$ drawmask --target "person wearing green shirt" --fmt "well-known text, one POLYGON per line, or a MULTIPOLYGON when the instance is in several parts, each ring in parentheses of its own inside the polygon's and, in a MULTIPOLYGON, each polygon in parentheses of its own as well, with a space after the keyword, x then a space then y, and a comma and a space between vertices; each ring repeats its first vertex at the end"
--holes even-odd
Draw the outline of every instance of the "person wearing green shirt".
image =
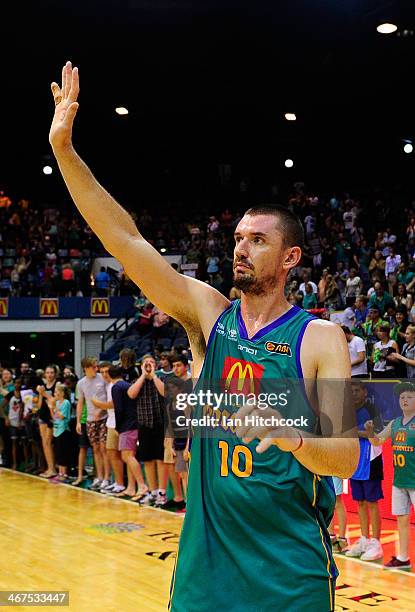
MULTIPOLYGON (((79 441, 78 471, 78 476, 76 480, 71 484, 74 486, 78 486, 82 483, 83 479, 83 474, 86 462, 87 450, 90 445, 86 430, 87 414, 87 405, 84 399, 83 407, 80 420, 81 426, 81 433, 82 434, 78 435, 79 441)), ((76 386, 75 395, 75 399, 78 400, 78 386, 76 386)))
POLYGON ((70 462, 71 446, 70 420, 71 416, 71 407, 69 399, 69 390, 64 384, 58 383, 55 388, 55 392, 53 397, 48 398, 47 403, 50 410, 53 423, 53 439, 55 451, 55 457, 59 472, 57 480, 61 481, 65 481, 67 477, 67 470, 70 462))
POLYGON ((302 301, 302 308, 306 310, 308 309, 312 309, 317 307, 317 299, 315 294, 314 294, 312 285, 308 282, 305 287, 305 294, 302 301))
POLYGON ((390 422, 384 430, 377 435, 373 434, 373 424, 369 421, 367 426, 370 436, 369 440, 375 446, 382 445, 387 439, 392 439, 394 474, 392 493, 392 513, 397 516, 399 539, 399 554, 384 565, 388 568, 411 569, 409 554, 410 526, 410 514, 411 504, 415 510, 415 384, 408 382, 397 384, 394 391, 399 398, 399 405, 402 411, 402 415, 390 422))
POLYGON ((380 312, 380 316, 383 316, 387 310, 390 305, 395 309, 395 304, 393 298, 389 293, 385 291, 381 283, 378 280, 374 285, 374 292, 371 296, 369 300, 369 308, 374 305, 378 307, 380 312))

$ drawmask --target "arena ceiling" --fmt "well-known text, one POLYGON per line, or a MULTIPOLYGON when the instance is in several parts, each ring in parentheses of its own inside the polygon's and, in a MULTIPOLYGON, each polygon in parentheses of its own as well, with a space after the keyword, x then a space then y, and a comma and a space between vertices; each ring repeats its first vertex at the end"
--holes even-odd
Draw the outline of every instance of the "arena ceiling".
POLYGON ((401 139, 415 136, 414 107, 410 92, 415 72, 414 6, 412 1, 350 0, 286 0, 282 1, 182 0, 43 0, 14 5, 13 14, 2 15, 2 158, 0 182, 18 187, 27 180, 36 183, 42 156, 48 154, 47 132, 52 109, 48 83, 59 76, 62 63, 68 58, 80 67, 81 81, 80 111, 75 135, 81 151, 93 166, 110 175, 121 191, 130 173, 153 164, 165 169, 175 165, 210 165, 228 161, 248 171, 253 163, 278 167, 285 155, 296 157, 296 171, 305 173, 358 175, 407 163, 401 151, 401 139), (376 26, 384 20, 398 23, 398 32, 387 37, 376 33, 376 26), (113 113, 117 105, 126 105, 131 113, 123 119, 113 113), (286 111, 295 111, 299 121, 290 124, 282 118, 286 111))

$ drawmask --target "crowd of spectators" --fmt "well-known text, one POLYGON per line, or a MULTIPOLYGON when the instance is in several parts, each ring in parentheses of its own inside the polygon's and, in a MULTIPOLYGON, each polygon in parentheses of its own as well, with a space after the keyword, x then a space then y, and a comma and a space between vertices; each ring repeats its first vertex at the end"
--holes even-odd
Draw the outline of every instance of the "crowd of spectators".
POLYGON ((174 416, 177 412, 175 405, 177 393, 191 391, 190 366, 186 353, 164 352, 157 357, 147 354, 137 364, 134 351, 125 348, 120 354, 119 363, 99 362, 93 357, 85 357, 82 361, 84 375, 79 381, 70 365, 61 370, 54 364, 47 365, 44 370, 32 371, 26 361, 15 371, 2 366, 0 390, 0 464, 38 475, 44 478, 77 486, 87 486, 92 490, 129 499, 140 504, 149 504, 176 511, 184 511, 187 482, 189 439, 187 427, 178 427, 174 416), (88 449, 91 448, 91 478, 85 469, 88 449), (167 484, 169 480, 172 492, 171 500, 167 498, 167 484))

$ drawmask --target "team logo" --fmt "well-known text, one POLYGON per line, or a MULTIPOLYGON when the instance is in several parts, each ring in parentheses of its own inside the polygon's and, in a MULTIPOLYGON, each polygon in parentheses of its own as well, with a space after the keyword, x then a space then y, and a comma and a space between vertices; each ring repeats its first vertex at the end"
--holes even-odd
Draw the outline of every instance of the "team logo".
POLYGON ((8 315, 8 298, 1 298, 0 301, 0 317, 7 317, 8 315))
POLYGON ((242 359, 236 359, 232 357, 226 357, 224 363, 222 374, 222 379, 224 382, 225 388, 231 393, 242 393, 246 395, 250 393, 258 393, 259 389, 259 384, 264 372, 264 368, 262 365, 253 363, 242 359))
POLYGON ((49 298, 51 299, 40 298, 40 308, 39 306, 40 317, 58 317, 59 307, 59 298, 49 298))
POLYGON ((91 298, 91 316, 109 316, 109 298, 91 298))
POLYGON ((237 331, 233 329, 229 330, 228 331, 228 336, 227 334, 228 339, 233 341, 237 341, 237 331))
POLYGON ((415 423, 411 423, 409 426, 410 431, 411 430, 415 430, 415 423))
POLYGON ((264 346, 267 351, 273 353, 284 355, 291 357, 292 353, 290 345, 287 343, 278 343, 270 341, 267 341, 264 346))
POLYGON ((406 442, 407 436, 407 435, 406 431, 398 431, 396 434, 395 438, 396 442, 406 442))

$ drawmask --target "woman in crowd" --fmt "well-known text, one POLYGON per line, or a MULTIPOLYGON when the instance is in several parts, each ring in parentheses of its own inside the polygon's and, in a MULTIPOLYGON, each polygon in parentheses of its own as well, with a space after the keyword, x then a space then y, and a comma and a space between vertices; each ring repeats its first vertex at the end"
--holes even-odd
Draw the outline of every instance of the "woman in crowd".
POLYGON ((402 306, 406 307, 408 313, 411 309, 413 304, 413 299, 412 295, 408 292, 404 283, 398 283, 397 293, 395 297, 394 296, 394 301, 397 307, 402 306))
POLYGON ((55 465, 54 452, 52 443, 53 439, 53 423, 47 401, 49 398, 54 396, 55 390, 57 383, 57 367, 54 365, 48 365, 45 370, 45 384, 36 386, 39 394, 39 401, 40 407, 37 413, 42 443, 43 450, 47 465, 47 470, 41 474, 42 477, 49 478, 56 476, 55 465))
POLYGON ((415 325, 410 325, 406 328, 405 337, 406 341, 403 346, 401 354, 398 352, 390 354, 390 359, 403 363, 406 367, 406 378, 415 378, 415 325))
POLYGON ((394 378, 396 375, 395 358, 390 357, 392 353, 399 353, 398 344, 390 338, 390 325, 384 322, 378 329, 377 334, 379 341, 374 344, 372 355, 373 370, 372 372, 373 378, 394 378))
POLYGON ((59 472, 57 479, 59 481, 65 481, 68 476, 67 472, 71 459, 71 438, 70 427, 71 407, 69 399, 69 388, 58 382, 55 386, 55 391, 53 396, 48 396, 47 403, 50 411, 53 424, 53 437, 55 454, 59 472))

